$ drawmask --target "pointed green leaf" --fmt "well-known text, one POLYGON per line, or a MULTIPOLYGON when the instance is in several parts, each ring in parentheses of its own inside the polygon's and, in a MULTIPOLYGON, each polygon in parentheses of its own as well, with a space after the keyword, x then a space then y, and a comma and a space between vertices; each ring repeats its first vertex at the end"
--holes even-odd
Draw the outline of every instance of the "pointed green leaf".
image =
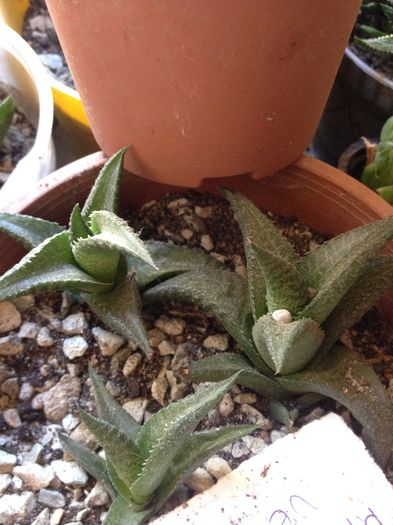
POLYGON ((261 317, 255 324, 253 328, 253 336, 257 348, 265 362, 270 366, 275 373, 285 375, 293 373, 300 370, 310 362, 317 352, 324 338, 324 333, 316 322, 310 319, 303 319, 289 323, 283 323, 274 320, 270 313, 261 317))
POLYGON ((352 287, 348 291, 324 323, 323 328, 325 332, 325 337, 321 349, 322 352, 331 348, 343 332, 348 329, 361 319, 361 318, 393 284, 393 256, 380 256, 371 261, 364 271, 352 287))
POLYGON ((226 379, 237 373, 238 375, 237 383, 253 390, 263 396, 270 398, 280 398, 285 397, 288 393, 272 378, 264 375, 258 372, 243 355, 236 353, 224 353, 207 357, 191 363, 189 368, 190 378, 193 382, 214 382, 226 379))
POLYGON ((392 452, 393 442, 393 405, 378 377, 369 365, 358 355, 341 346, 337 346, 315 368, 307 370, 288 376, 277 378, 281 385, 294 393, 316 392, 331 397, 348 408, 356 419, 363 425, 365 439, 378 464, 385 465, 392 452))
POLYGON ((371 38, 363 39, 355 37, 355 42, 375 52, 383 53, 388 54, 393 54, 393 35, 389 34, 389 35, 380 36, 375 38, 371 38))
POLYGON ((89 375, 92 387, 97 410, 99 417, 120 430, 129 438, 135 441, 140 426, 132 416, 125 410, 117 402, 109 393, 103 382, 91 366, 89 370, 89 375))
POLYGON ((202 268, 194 271, 185 273, 172 278, 144 292, 143 297, 143 303, 149 304, 161 301, 176 300, 188 302, 199 307, 204 311, 214 316, 240 345, 251 361, 262 371, 269 371, 257 353, 253 342, 249 325, 250 307, 248 292, 243 279, 237 274, 228 270, 208 268, 202 268))
POLYGON ((131 505, 119 496, 112 505, 104 521, 103 525, 141 525, 146 522, 151 515, 155 509, 150 509, 138 512, 136 512, 133 510, 131 505))
POLYGON ((258 262, 257 256, 255 252, 255 246, 281 258, 290 263, 296 263, 298 258, 291 246, 267 217, 250 201, 245 197, 240 194, 227 190, 222 190, 230 203, 242 233, 247 262, 248 280, 252 311, 255 320, 257 319, 267 311, 266 304, 266 291, 263 272, 258 262))
POLYGON ((150 354, 151 350, 141 314, 141 301, 137 287, 134 278, 129 277, 126 281, 107 293, 93 294, 82 294, 83 299, 103 322, 113 331, 124 336, 126 338, 139 346, 146 354, 150 354))
POLYGON ((62 232, 64 228, 56 223, 47 221, 42 219, 25 215, 5 213, 0 213, 0 231, 5 233, 21 243, 26 249, 30 250, 40 244, 40 243, 58 233, 62 232))
POLYGON ((113 283, 115 280, 120 260, 121 253, 117 250, 109 243, 94 236, 93 237, 83 238, 79 239, 72 244, 72 249, 75 259, 80 267, 89 274, 101 281, 113 283))
POLYGON ((253 247, 257 260, 261 267, 265 282, 266 290, 266 299, 269 312, 279 309, 286 309, 293 314, 299 311, 305 305, 307 298, 307 287, 300 272, 295 263, 287 261, 281 257, 269 252, 254 245, 253 247))
POLYGON ((195 394, 189 396, 169 405, 153 415, 144 425, 139 433, 137 443, 143 454, 147 458, 137 479, 130 488, 134 499, 138 504, 148 499, 161 484, 176 455, 181 449, 189 434, 194 431, 197 425, 210 409, 214 407, 228 390, 237 381, 237 374, 224 381, 212 385, 195 394))
POLYGON ((81 238, 86 238, 92 235, 92 233, 85 220, 82 216, 79 204, 76 204, 73 209, 71 215, 70 220, 69 229, 71 236, 72 241, 75 241, 81 238))
POLYGON ((129 266, 136 274, 136 281, 139 289, 144 288, 156 281, 161 281, 185 272, 205 268, 221 268, 223 265, 211 256, 206 254, 199 250, 192 249, 168 243, 153 241, 147 241, 145 245, 157 267, 157 269, 139 259, 132 257, 129 258, 129 266))
POLYGON ((178 482, 205 461, 212 455, 229 444, 242 438, 258 428, 257 425, 237 425, 195 433, 186 440, 181 450, 175 458, 171 467, 157 491, 156 506, 158 510, 165 502, 175 489, 178 482))
POLYGON ((129 487, 134 482, 141 470, 144 458, 141 451, 128 436, 112 425, 100 419, 99 419, 80 409, 80 415, 82 420, 97 439, 100 445, 104 448, 106 456, 113 466, 121 480, 129 487))
POLYGON ((15 109, 14 101, 12 97, 13 96, 9 96, 0 102, 0 144, 2 143, 5 136, 6 135, 11 124, 15 109))
POLYGON ((68 232, 62 232, 44 241, 30 252, 17 264, 0 278, 0 301, 39 291, 64 290, 89 292, 96 291, 105 291, 111 286, 107 283, 103 283, 98 281, 78 268, 72 254, 68 232))
POLYGON ((82 215, 87 220, 93 211, 104 210, 110 211, 116 214, 117 210, 119 187, 123 169, 123 164, 124 156, 128 148, 123 148, 109 159, 101 170, 89 194, 82 210, 82 215))
MULTIPOLYGON (((132 498, 131 494, 127 486, 124 482, 119 476, 111 462, 107 457, 105 462, 108 475, 110 480, 118 495, 122 497, 125 501, 131 502, 132 498)), ((139 509, 133 509, 138 511, 139 509)))
POLYGON ((104 482, 113 500, 117 495, 107 471, 105 460, 91 450, 86 446, 70 438, 65 433, 59 433, 59 438, 64 450, 74 458, 80 466, 96 479, 104 482))
POLYGON ((144 243, 128 224, 127 222, 109 211, 96 211, 91 214, 90 219, 90 227, 95 235, 94 239, 99 239, 125 255, 136 257, 156 268, 149 252, 146 248, 144 243))
POLYGON ((305 257, 301 263, 309 285, 318 289, 317 294, 298 316, 299 318, 306 317, 322 324, 346 293, 356 281, 368 263, 393 237, 393 217, 389 217, 350 231, 329 241, 310 254, 305 257))

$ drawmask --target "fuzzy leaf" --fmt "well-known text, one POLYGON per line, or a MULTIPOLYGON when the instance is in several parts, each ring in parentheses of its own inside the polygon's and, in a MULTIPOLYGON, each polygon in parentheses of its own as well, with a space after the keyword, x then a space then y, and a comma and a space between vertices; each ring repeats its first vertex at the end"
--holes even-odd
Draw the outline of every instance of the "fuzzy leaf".
POLYGON ((128 224, 127 222, 109 211, 96 211, 91 214, 90 219, 90 227, 95 235, 94 238, 99 239, 125 255, 136 257, 142 260, 157 269, 144 243, 128 224))
MULTIPOLYGON (((120 495, 122 498, 131 503, 132 501, 132 497, 127 485, 124 482, 119 476, 110 460, 106 457, 106 467, 109 478, 118 495, 120 495)), ((138 508, 133 510, 140 510, 138 508)), ((134 507, 134 504, 131 505, 134 507)))
POLYGON ((106 293, 92 294, 82 294, 83 299, 90 307, 95 314, 113 331, 124 336, 124 337, 138 345, 146 354, 150 354, 151 350, 141 314, 141 300, 134 278, 129 278, 112 290, 106 293))
POLYGON ((164 280, 179 274, 203 268, 219 268, 223 266, 215 259, 199 250, 196 250, 172 244, 155 241, 146 241, 145 245, 157 267, 157 269, 139 259, 132 257, 129 258, 129 266, 136 274, 136 281, 139 289, 144 288, 156 281, 164 280))
POLYGON ((393 217, 389 217, 365 226, 352 230, 329 241, 310 254, 303 258, 302 267, 309 285, 318 289, 317 294, 298 316, 299 318, 306 317, 322 324, 348 290, 356 281, 366 265, 393 237, 393 217))
POLYGON ((113 283, 115 280, 120 260, 121 253, 108 243, 100 239, 96 236, 85 238, 79 239, 72 244, 72 249, 75 259, 80 267, 90 275, 101 281, 113 283))
POLYGON ((135 441, 137 434, 140 429, 140 426, 134 418, 125 410, 117 402, 109 393, 102 380, 96 373, 92 367, 89 368, 89 375, 93 391, 94 397, 99 418, 103 420, 117 428, 129 438, 135 441))
POLYGON ((299 311, 305 305, 307 298, 307 287, 303 279, 301 272, 297 269, 297 265, 284 259, 257 246, 252 246, 258 262, 261 266, 265 282, 267 307, 269 312, 279 309, 286 309, 293 314, 299 311))
POLYGON ((224 381, 209 386, 205 389, 169 405, 153 415, 144 425, 139 433, 137 443, 143 454, 147 458, 138 479, 134 482, 130 489, 134 499, 138 504, 149 498, 160 485, 177 454, 181 449, 190 433, 194 431, 201 419, 219 402, 222 397, 237 380, 237 374, 224 381))
POLYGON ((253 328, 253 336, 257 348, 265 362, 270 366, 275 373, 285 375, 293 373, 301 369, 308 364, 317 352, 324 338, 324 334, 319 325, 314 321, 310 319, 303 319, 286 324, 274 320, 270 313, 260 318, 255 324, 253 328))
POLYGON ((70 438, 65 433, 59 433, 59 438, 64 450, 74 458, 80 466, 96 479, 104 482, 111 496, 113 500, 117 494, 113 486, 110 478, 107 472, 105 460, 91 450, 86 446, 70 438))
POLYGON ((0 144, 2 143, 4 138, 6 135, 11 124, 15 109, 14 101, 12 96, 8 96, 0 102, 0 144))
POLYGON ((393 35, 389 34, 389 35, 380 36, 375 38, 362 39, 355 36, 355 42, 373 51, 382 53, 391 54, 393 53, 393 35))
POLYGON ((299 259, 291 246, 267 217, 250 201, 239 193, 235 193, 229 190, 223 190, 224 194, 230 203, 242 233, 247 262, 248 280, 252 311, 255 321, 267 311, 266 304, 266 291, 263 272, 260 266, 255 249, 257 247, 283 259, 290 263, 295 263, 299 259))
POLYGON ((253 390, 263 396, 270 398, 281 398, 288 394, 274 379, 262 374, 257 371, 243 355, 236 353, 224 353, 207 357, 191 363, 189 368, 190 378, 193 382, 214 382, 226 379, 237 373, 238 375, 237 383, 253 390))
POLYGON ((146 521, 155 509, 150 509, 137 512, 133 510, 131 505, 119 496, 112 505, 104 521, 103 525, 141 525, 146 522, 146 521))
POLYGON ((30 250, 40 244, 40 243, 56 234, 61 232, 65 229, 56 223, 48 221, 38 218, 20 214, 0 213, 0 231, 5 233, 19 242, 27 249, 30 250))
POLYGON ((192 303, 217 319, 240 345, 251 361, 261 370, 269 371, 257 353, 251 337, 251 330, 249 326, 249 319, 251 310, 248 293, 244 280, 237 274, 228 270, 208 268, 202 268, 194 271, 185 273, 172 278, 144 292, 143 297, 143 303, 148 304, 160 301, 177 300, 192 303))
POLYGON ((393 405, 378 377, 372 369, 361 357, 342 346, 337 346, 314 368, 291 375, 278 378, 283 387, 294 393, 315 392, 331 397, 348 408, 354 416, 363 426, 365 440, 379 464, 385 465, 391 455, 393 444, 393 405))
POLYGON ((123 161, 127 148, 123 148, 109 159, 101 170, 89 194, 82 210, 82 215, 87 220, 93 211, 105 210, 116 213, 117 211, 119 187, 123 169, 123 161))
POLYGON ((144 458, 141 451, 128 436, 112 425, 80 409, 80 415, 82 420, 97 439, 100 445, 104 448, 107 460, 111 462, 116 472, 122 481, 129 487, 136 479, 142 467, 144 458))
POLYGON ((76 204, 73 209, 71 215, 70 220, 69 229, 71 236, 72 241, 74 242, 82 238, 86 238, 92 235, 92 233, 81 213, 79 204, 76 204))
POLYGON ((165 502, 175 489, 178 482, 205 461, 212 455, 229 444, 249 434, 259 427, 256 425, 239 425, 237 426, 231 426, 194 433, 185 442, 181 450, 174 460, 172 465, 157 491, 156 508, 159 508, 165 502))
POLYGON ((371 262, 355 283, 348 291, 324 323, 323 328, 325 332, 325 338, 321 347, 321 351, 327 350, 332 347, 342 333, 358 322, 361 318, 393 284, 393 256, 380 256, 371 261, 371 262))
POLYGON ((93 292, 94 291, 104 291, 110 288, 110 284, 98 281, 78 268, 75 263, 70 244, 69 232, 62 232, 44 241, 30 252, 17 264, 0 278, 0 301, 39 291, 64 290, 93 292))

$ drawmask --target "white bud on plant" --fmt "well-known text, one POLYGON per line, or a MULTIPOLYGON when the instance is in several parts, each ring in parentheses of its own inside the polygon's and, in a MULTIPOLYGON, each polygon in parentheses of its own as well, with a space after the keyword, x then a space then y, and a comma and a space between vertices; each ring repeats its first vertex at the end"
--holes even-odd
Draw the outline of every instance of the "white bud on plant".
POLYGON ((272 316, 275 321, 287 324, 291 323, 293 319, 291 314, 288 310, 284 309, 278 309, 272 312, 272 316))

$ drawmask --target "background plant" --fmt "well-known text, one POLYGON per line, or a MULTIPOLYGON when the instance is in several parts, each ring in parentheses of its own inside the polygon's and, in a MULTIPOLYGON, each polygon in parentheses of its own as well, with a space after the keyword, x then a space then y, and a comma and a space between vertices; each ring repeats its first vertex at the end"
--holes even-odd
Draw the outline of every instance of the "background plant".
POLYGON ((238 382, 266 396, 279 399, 292 394, 313 392, 331 397, 346 406, 363 426, 364 437, 377 460, 382 464, 386 463, 392 451, 393 439, 393 405, 378 377, 367 363, 356 353, 336 343, 342 333, 360 319, 363 315, 393 283, 393 257, 377 255, 393 237, 393 216, 355 229, 327 242, 303 257, 297 255, 289 243, 260 210, 244 197, 226 190, 225 194, 230 202, 242 232, 247 262, 248 290, 242 277, 233 272, 220 268, 197 269, 174 277, 145 291, 142 298, 148 303, 163 300, 182 300, 195 304, 216 317, 239 344, 244 353, 227 353, 212 356, 194 363, 189 370, 193 381, 220 381, 235 373, 239 373, 238 382))
POLYGON ((197 393, 189 396, 162 409, 141 426, 112 398, 95 372, 91 368, 90 378, 95 398, 98 418, 80 409, 81 418, 105 451, 105 460, 85 446, 61 434, 60 438, 64 448, 71 455, 93 476, 105 484, 113 500, 113 504, 105 520, 104 525, 137 525, 143 523, 154 513, 158 511, 172 493, 180 480, 217 451, 232 442, 248 434, 258 427, 254 425, 228 426, 222 428, 196 432, 196 427, 209 410, 215 406, 236 380, 236 376, 209 386, 197 393))
POLYGON ((362 4, 361 10, 356 28, 356 32, 362 36, 355 36, 355 42, 365 48, 375 52, 391 54, 393 51, 393 0, 379 0, 373 1, 365 0, 362 4))
POLYGON ((12 96, 8 96, 0 102, 0 145, 6 135, 11 124, 15 109, 14 102, 12 96))

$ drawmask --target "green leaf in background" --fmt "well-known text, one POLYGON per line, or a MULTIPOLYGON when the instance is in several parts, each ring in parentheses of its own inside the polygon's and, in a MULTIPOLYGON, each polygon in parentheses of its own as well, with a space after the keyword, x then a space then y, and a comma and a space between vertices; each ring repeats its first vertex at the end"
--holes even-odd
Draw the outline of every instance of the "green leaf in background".
POLYGON ((150 509, 137 512, 133 510, 132 506, 122 498, 119 496, 115 501, 111 507, 104 521, 103 525, 140 525, 146 522, 149 517, 154 511, 154 509, 150 509))
POLYGON ((19 214, 4 213, 0 213, 0 231, 5 233, 19 242, 28 250, 33 249, 47 239, 58 233, 62 232, 64 228, 56 223, 30 216, 19 214))
POLYGON ((4 100, 0 102, 0 145, 2 142, 6 135, 11 124, 15 109, 15 105, 12 96, 7 96, 4 100))
POLYGON ((72 241, 74 242, 80 239, 88 237, 92 235, 92 231, 91 231, 81 213, 79 204, 76 204, 73 209, 71 215, 69 223, 69 229, 72 241))
POLYGON ((362 39, 358 37, 355 37, 355 42, 363 47, 367 48, 372 51, 381 53, 392 54, 393 52, 393 35, 386 35, 373 38, 362 39))
POLYGON ((72 251, 76 261, 81 268, 86 272, 97 279, 104 282, 114 283, 119 265, 121 255, 117 249, 107 242, 97 238, 96 236, 85 238, 81 238, 73 243, 72 247, 72 251))

